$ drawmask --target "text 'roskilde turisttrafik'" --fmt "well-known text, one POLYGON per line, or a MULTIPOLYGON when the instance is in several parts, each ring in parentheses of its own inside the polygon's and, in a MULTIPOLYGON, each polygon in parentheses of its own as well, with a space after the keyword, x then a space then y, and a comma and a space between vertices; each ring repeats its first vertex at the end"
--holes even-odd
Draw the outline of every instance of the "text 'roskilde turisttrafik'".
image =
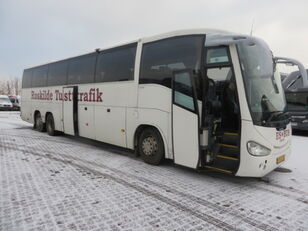
MULTIPOLYGON (((73 99, 73 92, 69 90, 68 92, 62 92, 59 90, 55 90, 54 93, 52 91, 48 90, 40 90, 38 91, 31 91, 31 99, 34 100, 47 100, 52 101, 50 100, 63 101, 72 101, 73 99)), ((78 92, 78 101, 93 102, 103 102, 102 96, 103 94, 104 93, 100 92, 99 88, 92 88, 87 92, 78 92)))

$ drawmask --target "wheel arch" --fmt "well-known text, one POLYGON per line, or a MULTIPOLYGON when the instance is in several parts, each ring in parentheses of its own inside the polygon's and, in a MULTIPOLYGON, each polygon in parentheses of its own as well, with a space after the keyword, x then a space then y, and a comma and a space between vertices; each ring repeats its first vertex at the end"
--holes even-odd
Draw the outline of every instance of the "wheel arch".
POLYGON ((45 114, 45 121, 47 121, 47 118, 50 113, 53 117, 53 113, 49 111, 48 110, 45 114))
POLYGON ((164 151, 165 159, 168 152, 167 145, 167 140, 161 128, 159 128, 159 126, 152 124, 140 124, 136 129, 134 133, 134 149, 135 153, 137 156, 139 155, 137 146, 138 144, 138 140, 140 136, 142 131, 147 128, 151 128, 157 130, 161 137, 163 141, 164 147, 164 151))
POLYGON ((41 114, 39 110, 35 110, 33 114, 33 127, 36 128, 36 116, 37 114, 41 114))
POLYGON ((38 110, 35 110, 33 114, 35 120, 35 116, 39 113, 41 114, 42 113, 38 110))

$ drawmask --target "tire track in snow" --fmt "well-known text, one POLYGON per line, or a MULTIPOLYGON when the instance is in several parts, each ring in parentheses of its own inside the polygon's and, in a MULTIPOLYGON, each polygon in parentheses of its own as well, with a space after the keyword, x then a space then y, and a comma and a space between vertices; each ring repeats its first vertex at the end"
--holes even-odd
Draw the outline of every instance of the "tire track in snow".
MULTIPOLYGON (((289 198, 291 197, 296 200, 297 200, 306 204, 308 204, 308 203, 307 199, 301 197, 304 195, 308 197, 308 193, 294 188, 291 188, 281 185, 268 182, 263 182, 261 181, 257 183, 262 183, 263 185, 268 186, 268 185, 274 188, 277 188, 282 189, 288 192, 295 193, 300 195, 300 197, 294 197, 286 193, 279 191, 274 190, 250 183, 240 181, 240 180, 232 178, 229 178, 228 181, 239 184, 244 185, 269 192, 274 194, 278 194, 285 197, 289 198)), ((8 136, 6 135, 20 137, 22 138, 35 140, 40 139, 40 140, 49 142, 50 141, 61 144, 65 144, 74 146, 78 146, 86 148, 88 147, 95 146, 95 144, 86 144, 88 143, 81 144, 75 143, 73 139, 72 142, 59 141, 59 140, 52 139, 45 137, 31 137, 23 135, 7 134, 0 134, 0 136, 8 136)), ((113 151, 117 153, 118 154, 124 154, 122 153, 126 151, 117 150, 116 148, 99 146, 101 148, 107 151, 113 151)), ((211 175, 210 177, 216 178, 220 179, 225 180, 224 178, 217 176, 215 176, 211 175)), ((131 154, 128 151, 127 154, 131 154)), ((42 150, 40 151, 44 151, 46 150, 42 150)), ((74 158, 73 156, 70 157, 74 158)), ((62 154, 65 155, 67 154, 62 154)))
POLYGON ((148 196, 158 200, 164 203, 174 207, 184 212, 186 212, 197 218, 213 225, 221 229, 226 231, 233 230, 241 230, 222 221, 218 219, 207 214, 202 213, 195 209, 185 206, 180 203, 162 195, 158 193, 148 190, 133 183, 128 182, 122 179, 109 174, 98 171, 80 164, 75 163, 70 160, 66 160, 55 157, 50 155, 42 154, 39 152, 31 151, 18 148, 7 145, 7 146, 0 144, 0 148, 1 147, 5 149, 9 149, 22 152, 23 153, 27 153, 32 155, 37 156, 70 165, 73 167, 85 170, 92 173, 92 174, 102 176, 122 185, 133 189, 148 196))
MULTIPOLYGON (((158 188, 177 195, 190 201, 201 205, 212 210, 214 210, 224 214, 230 215, 260 230, 279 230, 274 227, 256 220, 249 217, 244 216, 237 211, 230 208, 223 207, 199 197, 176 190, 173 188, 163 184, 156 182, 150 180, 143 177, 138 176, 127 173, 117 169, 111 168, 105 165, 89 161, 82 159, 69 155, 61 153, 52 152, 37 148, 36 150, 40 152, 35 152, 33 150, 21 149, 14 147, 14 143, 8 143, 10 148, 21 151, 46 157, 46 155, 42 155, 41 152, 46 153, 49 156, 46 158, 56 158, 51 155, 58 155, 62 157, 80 162, 101 168, 107 169, 113 172, 113 175, 118 175, 119 180, 125 177, 129 177, 132 179, 136 179, 144 183, 154 186, 158 188)), ((93 168, 86 167, 88 171, 92 169, 93 171, 93 168)), ((85 168, 79 165, 77 166, 83 169, 85 168)), ((66 161, 66 163, 71 163, 70 161, 66 161)), ((24 147, 28 147, 24 145, 24 147)))
MULTIPOLYGON (((50 141, 61 144, 65 144, 74 146, 78 146, 86 148, 88 146, 95 146, 95 144, 86 144, 88 143, 79 144, 75 142, 77 140, 73 140, 70 142, 60 141, 58 140, 40 136, 32 136, 30 137, 25 135, 7 134, 0 134, 0 136, 12 136, 19 137, 27 139, 35 139, 33 140, 39 139, 45 141, 50 141)), ((299 194, 300 196, 304 195, 308 196, 308 193, 304 191, 297 189, 273 183, 260 181, 258 182, 261 183, 266 186, 269 185, 274 188, 277 188, 282 189, 286 191, 299 194)), ((257 186, 253 184, 249 183, 242 182, 233 178, 231 178, 227 180, 235 183, 239 183, 242 184, 262 190, 264 190, 274 194, 280 194, 281 196, 290 197, 290 195, 285 193, 280 192, 273 190, 268 189, 261 186, 257 186)), ((117 153, 118 154, 123 154, 123 152, 130 154, 129 152, 126 152, 122 150, 117 150, 117 148, 115 147, 103 147, 104 142, 101 147, 100 145, 99 147, 107 151, 113 151, 117 153)), ((308 201, 302 198, 295 199, 304 203, 308 204, 308 201)), ((211 174, 211 177, 220 179, 225 180, 225 179, 218 176, 212 176, 211 174)))

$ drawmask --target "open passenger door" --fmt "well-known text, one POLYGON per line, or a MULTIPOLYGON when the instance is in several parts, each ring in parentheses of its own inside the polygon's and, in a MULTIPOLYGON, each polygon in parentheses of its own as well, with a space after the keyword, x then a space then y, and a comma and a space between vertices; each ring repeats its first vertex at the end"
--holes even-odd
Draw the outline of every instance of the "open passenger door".
POLYGON ((192 168, 197 168, 199 160, 199 117, 195 86, 194 87, 193 75, 191 70, 175 71, 173 75, 172 88, 172 128, 173 146, 174 162, 180 165, 192 168))
POLYGON ((62 97, 62 101, 63 111, 62 110, 63 116, 63 130, 65 134, 74 135, 78 135, 78 88, 77 86, 73 86, 71 87, 63 87, 62 97))

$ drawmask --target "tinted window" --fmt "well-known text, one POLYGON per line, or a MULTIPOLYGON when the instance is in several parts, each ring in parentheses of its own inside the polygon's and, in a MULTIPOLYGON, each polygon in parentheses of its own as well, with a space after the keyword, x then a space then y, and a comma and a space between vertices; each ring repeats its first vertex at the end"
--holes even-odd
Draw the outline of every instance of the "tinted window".
POLYGON ((171 87, 172 72, 175 70, 186 69, 184 68, 199 69, 200 67, 200 62, 204 36, 197 35, 195 36, 186 36, 176 37, 159 41, 146 44, 143 46, 141 66, 139 83, 155 83, 163 85, 169 87, 171 87))
POLYGON ((293 82, 293 83, 288 86, 288 89, 297 89, 303 87, 303 82, 301 76, 298 76, 293 82))
POLYGON ((208 48, 207 50, 206 63, 209 64, 225 63, 229 62, 228 54, 227 50, 228 49, 224 47, 220 47, 218 48, 208 48))
POLYGON ((286 93, 286 99, 288 106, 288 110, 291 111, 307 111, 308 109, 308 92, 298 92, 296 93, 286 93))
POLYGON ((298 71, 294 71, 296 72, 293 72, 289 74, 283 74, 286 75, 286 76, 282 82, 283 85, 285 89, 291 88, 289 87, 292 86, 297 79, 301 78, 300 72, 298 71))
POLYGON ((134 80, 134 69, 136 49, 136 43, 128 46, 112 49, 107 51, 103 51, 98 58, 96 74, 96 82, 106 82, 117 81, 134 80))
POLYGON ((26 69, 28 70, 24 70, 22 81, 22 88, 30 88, 31 86, 32 79, 33 69, 26 69))
POLYGON ((48 66, 49 65, 43 65, 45 66, 40 66, 33 69, 32 83, 32 87, 43 87, 47 85, 48 66))
POLYGON ((93 83, 94 81, 94 75, 96 58, 96 54, 88 54, 90 55, 86 55, 74 58, 70 60, 69 61, 68 82, 68 84, 76 84, 89 83, 93 83))
POLYGON ((179 105, 185 108, 190 110, 195 111, 193 92, 192 80, 189 72, 182 72, 180 73, 175 74, 174 81, 174 103, 179 105))
POLYGON ((67 84, 67 77, 68 61, 60 61, 62 62, 53 63, 49 65, 48 82, 48 86, 65 85, 67 84))

